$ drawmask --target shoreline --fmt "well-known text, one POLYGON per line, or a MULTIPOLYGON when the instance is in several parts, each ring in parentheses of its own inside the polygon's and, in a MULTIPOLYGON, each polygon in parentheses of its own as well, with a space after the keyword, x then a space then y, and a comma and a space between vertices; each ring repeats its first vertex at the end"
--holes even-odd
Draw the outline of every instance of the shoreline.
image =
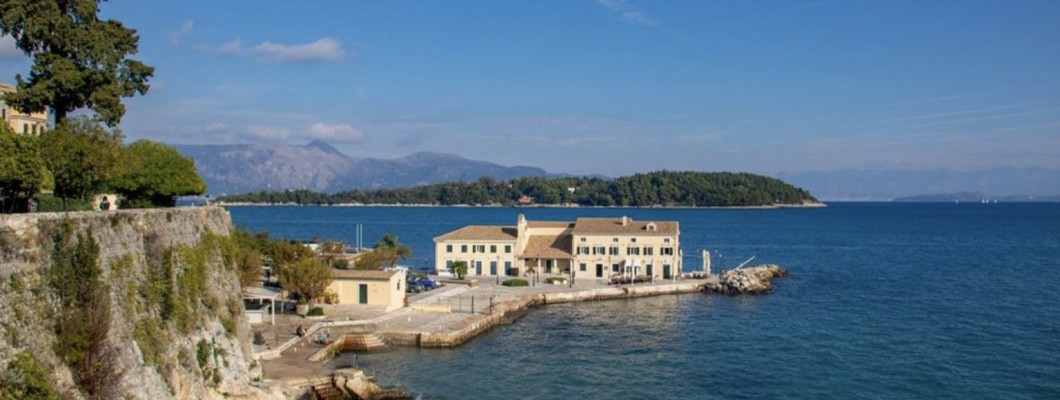
POLYGON ((351 203, 323 204, 273 203, 229 202, 217 202, 216 205, 220 207, 381 207, 408 207, 413 208, 417 207, 428 208, 552 208, 575 209, 674 209, 681 210, 685 209, 692 210, 766 210, 789 209, 805 209, 826 208, 829 204, 821 202, 804 204, 778 204, 755 206, 583 206, 575 204, 559 205, 512 205, 508 206, 502 205, 469 205, 465 204, 457 205, 427 204, 395 204, 381 203, 373 204, 351 203))

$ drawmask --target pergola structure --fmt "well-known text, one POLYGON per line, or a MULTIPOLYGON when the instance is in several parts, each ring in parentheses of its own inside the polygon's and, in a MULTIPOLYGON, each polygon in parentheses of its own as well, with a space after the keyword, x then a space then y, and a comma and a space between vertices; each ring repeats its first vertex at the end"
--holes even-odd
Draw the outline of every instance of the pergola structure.
POLYGON ((271 324, 275 325, 275 304, 281 293, 281 290, 263 287, 251 287, 243 289, 243 300, 251 300, 262 301, 266 300, 270 301, 270 310, 271 324))

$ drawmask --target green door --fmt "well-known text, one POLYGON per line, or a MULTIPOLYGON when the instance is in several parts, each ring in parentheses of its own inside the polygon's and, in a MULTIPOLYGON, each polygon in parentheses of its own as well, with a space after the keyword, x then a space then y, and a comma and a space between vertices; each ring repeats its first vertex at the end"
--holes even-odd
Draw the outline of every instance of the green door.
POLYGON ((367 304, 368 302, 368 285, 366 284, 359 284, 359 304, 367 304))
POLYGON ((646 275, 650 277, 653 276, 653 267, 651 264, 647 264, 649 265, 646 265, 646 275))
POLYGON ((671 266, 669 265, 664 265, 663 268, 663 279, 671 279, 671 266))

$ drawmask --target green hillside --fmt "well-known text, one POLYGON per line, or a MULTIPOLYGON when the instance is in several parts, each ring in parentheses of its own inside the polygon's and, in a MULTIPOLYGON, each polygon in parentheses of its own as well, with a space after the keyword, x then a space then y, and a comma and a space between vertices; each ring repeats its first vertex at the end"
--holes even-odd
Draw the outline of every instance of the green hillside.
POLYGON ((425 204, 448 205, 517 205, 524 196, 539 205, 624 206, 643 207, 664 206, 721 207, 767 206, 776 204, 793 205, 818 202, 809 192, 774 178, 746 173, 714 172, 681 172, 661 171, 612 179, 578 177, 560 178, 526 177, 501 182, 485 176, 474 182, 454 182, 394 189, 351 190, 334 194, 317 193, 308 191, 259 192, 221 197, 221 201, 256 203, 291 203, 307 205, 345 204, 425 204))

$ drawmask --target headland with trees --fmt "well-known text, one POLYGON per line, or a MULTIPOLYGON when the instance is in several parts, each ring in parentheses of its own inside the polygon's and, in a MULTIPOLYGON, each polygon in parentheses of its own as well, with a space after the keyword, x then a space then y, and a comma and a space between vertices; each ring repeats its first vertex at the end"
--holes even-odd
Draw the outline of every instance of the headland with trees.
POLYGON ((623 207, 757 207, 818 205, 818 201, 807 191, 771 177, 747 173, 721 172, 659 171, 611 179, 592 177, 563 177, 559 178, 527 177, 504 181, 484 177, 474 182, 453 182, 404 188, 382 189, 357 189, 331 194, 303 190, 265 191, 220 197, 221 201, 232 203, 319 205, 358 204, 403 205, 533 205, 623 207))

